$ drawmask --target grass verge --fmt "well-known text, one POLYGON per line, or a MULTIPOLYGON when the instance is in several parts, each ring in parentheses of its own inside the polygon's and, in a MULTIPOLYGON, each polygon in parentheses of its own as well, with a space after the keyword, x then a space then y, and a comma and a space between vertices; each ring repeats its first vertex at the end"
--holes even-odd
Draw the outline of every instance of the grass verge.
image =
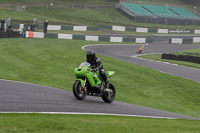
MULTIPOLYGON (((81 62, 85 61, 85 56, 86 52, 81 49, 82 46, 90 44, 95 44, 104 43, 106 42, 94 42, 73 40, 51 39, 1 39, 0 44, 0 78, 27 82, 45 85, 64 89, 71 90, 73 84, 75 79, 73 71, 81 62)), ((162 73, 119 60, 99 55, 106 69, 115 71, 116 73, 109 81, 115 85, 117 92, 116 100, 133 104, 141 105, 159 109, 183 114, 196 117, 200 117, 200 83, 185 79, 162 73)))
POLYGON ((200 131, 200 121, 194 120, 173 120, 161 119, 139 118, 130 117, 108 116, 102 116, 80 115, 60 115, 38 114, 0 114, 0 132, 3 133, 12 133, 10 132, 21 133, 30 132, 34 133, 38 132, 43 133, 65 133, 63 132, 72 133, 100 133, 104 132, 115 133, 130 133, 134 132, 147 133, 167 133, 165 132, 172 133, 196 133, 200 131))
POLYGON ((175 54, 180 55, 185 55, 198 56, 200 57, 200 48, 196 49, 195 49, 183 51, 176 52, 175 54))

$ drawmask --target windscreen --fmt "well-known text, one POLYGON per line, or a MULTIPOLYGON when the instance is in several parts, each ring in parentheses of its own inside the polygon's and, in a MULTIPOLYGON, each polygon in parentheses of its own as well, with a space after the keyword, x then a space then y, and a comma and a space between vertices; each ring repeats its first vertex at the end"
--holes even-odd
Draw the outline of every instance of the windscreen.
POLYGON ((87 62, 82 62, 79 67, 83 67, 91 65, 87 62))

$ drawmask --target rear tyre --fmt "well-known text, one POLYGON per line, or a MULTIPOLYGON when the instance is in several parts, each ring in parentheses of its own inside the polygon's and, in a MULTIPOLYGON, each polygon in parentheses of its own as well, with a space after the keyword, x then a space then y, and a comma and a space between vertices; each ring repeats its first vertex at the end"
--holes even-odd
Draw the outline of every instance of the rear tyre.
POLYGON ((87 90, 83 89, 82 85, 81 87, 81 82, 77 80, 77 82, 76 80, 73 86, 73 93, 75 97, 79 100, 82 100, 86 98, 87 94, 87 90))
POLYGON ((110 82, 109 85, 109 91, 104 92, 103 96, 102 97, 103 101, 107 103, 110 103, 114 101, 115 99, 116 93, 115 88, 110 82))

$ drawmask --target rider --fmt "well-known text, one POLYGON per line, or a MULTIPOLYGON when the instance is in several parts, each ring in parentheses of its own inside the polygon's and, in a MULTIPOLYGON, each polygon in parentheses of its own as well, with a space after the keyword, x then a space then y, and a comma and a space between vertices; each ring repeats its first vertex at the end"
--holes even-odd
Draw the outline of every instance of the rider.
POLYGON ((100 72, 100 76, 103 80, 105 83, 107 89, 109 86, 109 84, 107 76, 104 68, 103 67, 103 66, 99 58, 95 56, 95 52, 93 51, 88 51, 86 55, 86 61, 91 64, 91 67, 95 68, 92 70, 96 71, 99 70, 100 72))

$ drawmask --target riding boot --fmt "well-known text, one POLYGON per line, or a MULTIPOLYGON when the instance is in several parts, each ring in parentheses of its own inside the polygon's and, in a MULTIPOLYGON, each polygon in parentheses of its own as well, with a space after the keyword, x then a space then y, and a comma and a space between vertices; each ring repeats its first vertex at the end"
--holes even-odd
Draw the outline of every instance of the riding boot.
POLYGON ((105 84, 105 88, 109 88, 109 79, 108 79, 106 74, 103 74, 105 75, 101 75, 103 76, 103 80, 105 84))
POLYGON ((106 79, 104 79, 105 84, 105 88, 109 88, 109 81, 107 77, 106 79))

